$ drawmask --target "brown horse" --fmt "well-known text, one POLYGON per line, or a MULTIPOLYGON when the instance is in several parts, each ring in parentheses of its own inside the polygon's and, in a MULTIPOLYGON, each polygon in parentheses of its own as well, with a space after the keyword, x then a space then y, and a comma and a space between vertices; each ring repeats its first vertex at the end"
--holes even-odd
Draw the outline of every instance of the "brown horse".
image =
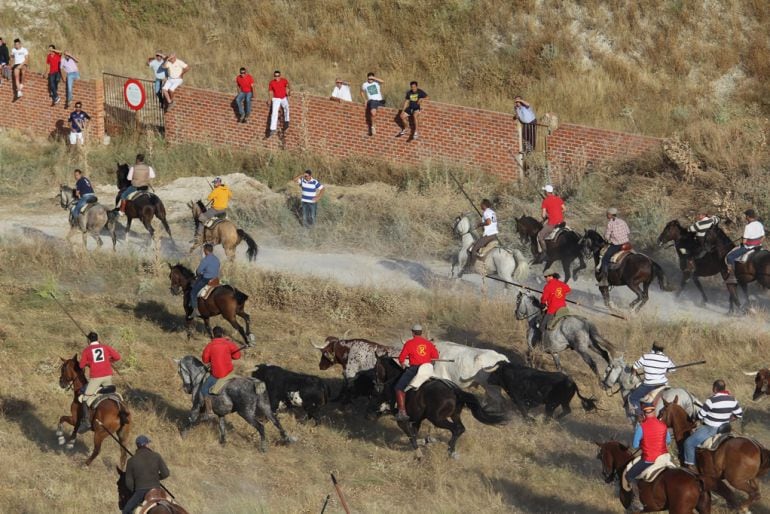
MULTIPOLYGON (((255 337, 250 332, 250 316, 243 310, 248 296, 230 285, 223 285, 215 288, 209 295, 207 299, 197 298, 198 310, 204 322, 206 330, 210 337, 213 337, 208 318, 221 315, 234 327, 243 338, 246 345, 251 345, 255 337), (246 325, 245 329, 238 323, 236 316, 241 317, 246 325)), ((169 278, 171 283, 171 294, 176 295, 182 294, 186 317, 187 335, 188 339, 192 337, 192 326, 194 321, 189 301, 195 276, 193 272, 181 264, 172 265, 168 263, 170 270, 169 278)))
POLYGON ((669 242, 673 242, 678 256, 680 269, 682 273, 680 288, 676 295, 681 294, 690 276, 702 296, 703 303, 707 303, 708 299, 698 278, 721 274, 723 279, 727 278, 727 266, 724 259, 720 257, 716 249, 712 248, 701 257, 695 258, 700 246, 696 239, 695 234, 690 232, 676 220, 671 220, 666 225, 658 238, 658 245, 662 246, 669 242))
MULTIPOLYGON (((243 230, 239 228, 230 220, 225 220, 210 228, 204 226, 202 240, 196 242, 191 251, 205 243, 210 243, 214 245, 221 244, 226 254, 230 261, 234 261, 236 248, 241 242, 246 242, 247 246, 247 257, 249 261, 253 261, 257 258, 258 246, 252 237, 243 230)), ((200 223, 199 218, 202 213, 206 211, 206 208, 200 200, 187 202, 188 207, 190 207, 195 225, 196 234, 200 223)))
MULTIPOLYGON (((125 469, 127 458, 125 447, 128 443, 131 420, 131 415, 125 405, 110 398, 99 403, 96 409, 91 411, 91 429, 94 433, 94 450, 84 464, 90 465, 100 452, 101 445, 104 439, 109 436, 108 430, 120 440, 122 446, 120 464, 125 469)), ((59 384, 62 389, 73 389, 73 398, 70 408, 71 415, 60 417, 56 434, 58 438, 59 445, 66 445, 66 449, 72 449, 82 420, 82 415, 80 395, 87 382, 84 372, 79 365, 77 355, 69 359, 61 359, 59 384), (74 427, 72 434, 65 440, 63 433, 63 423, 68 423, 74 427)))
MULTIPOLYGON (((696 461, 697 467, 707 487, 723 497, 731 507, 748 511, 749 506, 761 498, 757 479, 766 473, 770 467, 770 452, 752 439, 736 436, 726 440, 713 451, 700 448, 696 450, 696 461), (734 493, 727 484, 748 494, 748 498, 739 504, 734 493)), ((666 405, 659 415, 668 426, 674 427, 676 437, 677 426, 686 428, 689 421, 684 410, 674 402, 666 405)))
MULTIPOLYGON (((703 481, 700 477, 681 468, 664 470, 652 483, 639 481, 640 500, 646 507, 645 512, 668 510, 672 514, 692 514, 694 509, 700 514, 707 514, 711 512, 711 496, 703 481)), ((616 479, 620 479, 625 468, 632 459, 632 454, 628 447, 616 441, 610 441, 605 443, 594 443, 600 448, 597 457, 602 463, 602 474, 607 484, 616 479)), ((628 508, 632 500, 631 493, 620 487, 619 498, 623 507, 628 508)))
MULTIPOLYGON (((157 217, 173 243, 173 237, 166 219, 166 213, 164 205, 158 196, 153 193, 148 193, 126 202, 125 213, 127 219, 126 234, 130 231, 131 224, 133 219, 140 219, 153 240, 155 232, 152 223, 153 217, 157 217)), ((117 204, 124 189, 131 185, 131 181, 127 179, 128 173, 130 168, 128 164, 122 164, 118 163, 116 172, 117 180, 117 186, 119 191, 116 201, 117 204)))
MULTIPOLYGON (((610 268, 607 275, 607 279, 610 286, 619 285, 627 285, 638 297, 630 303, 629 307, 638 311, 649 299, 648 291, 653 278, 657 278, 659 286, 663 291, 670 291, 662 268, 646 255, 639 253, 632 253, 624 258, 616 269, 610 268)), ((607 243, 599 233, 593 230, 587 230, 581 240, 585 249, 593 254, 594 264, 598 266, 602 249, 607 243)), ((608 286, 599 286, 605 304, 608 308, 612 307, 610 302, 608 286)), ((598 271, 596 275, 598 281, 599 275, 598 271)))
MULTIPOLYGON (((161 488, 150 489, 145 498, 148 504, 154 503, 149 509, 142 511, 145 514, 189 514, 181 505, 179 505, 175 500, 167 491, 161 488)), ((125 480, 125 472, 116 466, 116 470, 119 476, 116 483, 118 490, 118 507, 122 510, 133 494, 126 485, 125 480)))
POLYGON ((685 410, 678 402, 679 399, 676 395, 671 403, 663 398, 663 406, 657 417, 673 430, 674 439, 677 446, 679 459, 680 463, 684 463, 684 441, 691 435, 695 428, 695 424, 690 418, 685 410))
MULTIPOLYGON (((571 230, 567 230, 557 235, 556 239, 546 241, 544 264, 544 270, 548 269, 553 262, 560 261, 564 272, 565 282, 569 281, 572 276, 577 279, 578 273, 586 268, 583 252, 580 242, 581 238, 577 233, 571 230), (571 271, 570 265, 576 258, 580 265, 571 271)), ((544 225, 534 218, 524 215, 520 218, 516 218, 516 229, 523 244, 531 243, 531 250, 533 255, 537 255, 537 235, 544 225)))

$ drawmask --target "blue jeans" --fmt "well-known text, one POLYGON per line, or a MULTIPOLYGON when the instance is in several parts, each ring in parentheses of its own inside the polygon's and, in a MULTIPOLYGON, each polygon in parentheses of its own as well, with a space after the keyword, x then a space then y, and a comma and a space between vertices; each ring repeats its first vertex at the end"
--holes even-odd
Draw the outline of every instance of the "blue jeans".
POLYGON ((748 252, 757 247, 753 246, 746 246, 742 244, 735 248, 728 253, 725 258, 728 265, 734 268, 737 260, 748 252))
POLYGON ((411 381, 416 376, 419 366, 411 366, 406 369, 397 382, 395 386, 395 391, 404 391, 411 381))
POLYGON ((685 464, 695 465, 695 460, 696 448, 707 439, 717 434, 718 427, 713 427, 704 423, 689 437, 688 437, 684 443, 684 458, 685 464))
POLYGON ((54 73, 48 75, 48 80, 49 96, 55 101, 58 97, 58 85, 62 75, 58 72, 54 73))
POLYGON ((155 95, 159 95, 161 92, 161 90, 163 79, 155 78, 154 81, 154 91, 155 95))
POLYGON ((252 92, 239 92, 236 98, 236 102, 238 109, 239 114, 241 117, 248 116, 251 111, 251 102, 253 94, 252 92))
POLYGON ((197 297, 198 293, 202 290, 204 286, 208 283, 209 279, 203 277, 199 277, 193 284, 191 290, 190 305, 194 310, 197 306, 197 297))
POLYGON ((640 409, 640 403, 641 399, 645 396, 651 391, 665 384, 655 385, 649 385, 641 384, 629 394, 628 399, 628 403, 638 412, 640 409))
POLYGON ((73 72, 67 74, 66 81, 66 102, 68 103, 72 102, 73 94, 73 89, 74 81, 80 78, 79 72, 73 72))
POLYGON ((314 225, 316 220, 317 208, 317 202, 302 202, 303 226, 308 227, 314 225))
POLYGON ((90 198, 95 198, 95 193, 88 193, 83 195, 79 198, 71 212, 72 219, 76 219, 79 214, 82 207, 87 203, 90 198))
POLYGON ((653 462, 648 462, 641 460, 634 465, 626 472, 626 477, 629 483, 636 479, 642 472, 653 464, 653 462))
POLYGON ((601 264, 601 271, 606 273, 611 258, 616 254, 621 251, 623 245, 618 245, 610 244, 605 253, 602 259, 601 264))
POLYGON ((217 378, 210 374, 207 378, 203 383, 201 387, 201 396, 210 396, 210 390, 214 385, 217 381, 217 378))
POLYGON ((143 501, 145 496, 150 489, 137 489, 126 503, 121 511, 121 514, 131 514, 135 508, 139 506, 143 501))

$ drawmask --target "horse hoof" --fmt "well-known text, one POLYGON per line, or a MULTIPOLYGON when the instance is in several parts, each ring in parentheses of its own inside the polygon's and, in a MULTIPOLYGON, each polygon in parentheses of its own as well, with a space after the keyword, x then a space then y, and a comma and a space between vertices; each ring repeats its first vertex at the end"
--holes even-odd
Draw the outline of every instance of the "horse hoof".
POLYGON ((259 446, 259 452, 262 453, 266 453, 267 451, 267 445, 265 442, 261 442, 259 446))
POLYGON ((248 341, 253 344, 256 340, 256 339, 253 333, 249 333, 247 337, 248 337, 248 341))
POLYGON ((68 450, 73 450, 74 448, 74 442, 69 442, 65 445, 65 449, 68 450))
POLYGON ((58 438, 58 442, 59 446, 63 446, 65 443, 65 438, 62 436, 64 435, 59 435, 58 438))
POLYGON ((288 444, 292 444, 297 442, 298 440, 298 438, 294 436, 288 436, 286 437, 285 438, 285 443, 288 444))
POLYGON ((460 455, 458 452, 454 451, 449 453, 450 458, 454 460, 459 460, 460 456, 460 455))

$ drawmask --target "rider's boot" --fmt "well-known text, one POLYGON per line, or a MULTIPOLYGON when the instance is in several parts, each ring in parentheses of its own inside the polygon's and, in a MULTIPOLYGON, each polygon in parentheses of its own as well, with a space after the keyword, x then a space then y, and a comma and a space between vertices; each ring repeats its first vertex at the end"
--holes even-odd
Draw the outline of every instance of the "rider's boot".
POLYGON ((410 419, 406 411, 405 407, 405 403, 406 391, 396 391, 396 400, 398 411, 396 415, 396 421, 407 421, 410 419))
POLYGON ((638 513, 644 511, 644 506, 640 499, 639 485, 637 480, 632 480, 631 487, 632 500, 627 509, 625 510, 629 513, 638 513))
POLYGON ((119 209, 118 211, 121 216, 124 215, 125 215, 125 211, 127 203, 127 200, 123 199, 121 199, 119 209))
POLYGON ((84 432, 90 430, 91 426, 90 421, 89 410, 88 406, 84 400, 81 404, 81 410, 80 417, 81 415, 81 420, 79 428, 79 431, 84 432))
POLYGON ((215 417, 213 410, 212 401, 212 397, 209 395, 204 396, 204 401, 205 411, 203 414, 201 419, 204 421, 208 421, 214 419, 215 417))

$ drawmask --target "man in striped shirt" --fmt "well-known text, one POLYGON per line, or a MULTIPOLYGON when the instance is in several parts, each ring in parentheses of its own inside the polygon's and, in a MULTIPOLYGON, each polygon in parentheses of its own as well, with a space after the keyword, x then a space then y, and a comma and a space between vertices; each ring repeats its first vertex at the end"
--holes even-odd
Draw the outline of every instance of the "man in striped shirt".
POLYGON ((669 357, 663 353, 664 347, 655 341, 652 346, 651 352, 645 354, 632 365, 637 372, 643 372, 644 376, 643 383, 629 394, 628 401, 630 406, 638 413, 640 409, 640 401, 651 391, 659 387, 668 385, 667 372, 675 366, 669 357))
POLYGON ((696 448, 707 439, 717 434, 722 426, 729 423, 732 419, 742 418, 743 412, 736 399, 726 388, 725 382, 721 379, 715 381, 712 388, 713 396, 708 399, 697 413, 697 417, 702 421, 701 426, 684 442, 684 465, 696 473, 695 458, 696 448))
POLYGON ((301 188, 302 192, 301 202, 303 218, 303 226, 307 228, 315 224, 317 209, 317 204, 324 192, 324 186, 316 179, 312 178, 312 171, 308 168, 303 175, 298 176, 294 179, 301 188))

